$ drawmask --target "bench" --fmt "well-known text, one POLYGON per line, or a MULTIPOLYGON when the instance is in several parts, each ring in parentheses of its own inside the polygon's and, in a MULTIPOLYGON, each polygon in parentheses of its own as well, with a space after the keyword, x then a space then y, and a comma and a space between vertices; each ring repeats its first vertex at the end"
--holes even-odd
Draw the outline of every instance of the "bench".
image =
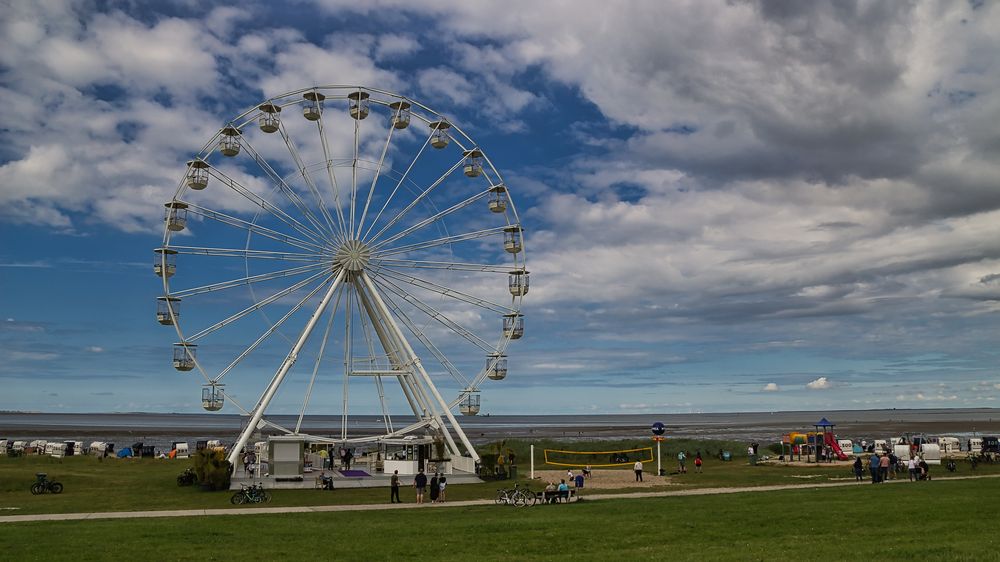
POLYGON ((540 502, 545 503, 549 502, 556 503, 568 502, 576 498, 578 499, 575 488, 570 488, 569 490, 563 491, 550 491, 552 492, 542 491, 536 492, 536 499, 540 502))

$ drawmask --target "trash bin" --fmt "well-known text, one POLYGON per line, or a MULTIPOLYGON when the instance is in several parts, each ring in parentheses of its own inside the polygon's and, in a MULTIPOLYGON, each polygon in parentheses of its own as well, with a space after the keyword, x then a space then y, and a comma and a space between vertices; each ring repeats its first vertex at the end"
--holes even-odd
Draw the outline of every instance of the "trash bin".
POLYGON ((513 480, 517 480, 517 466, 515 465, 510 465, 509 468, 509 478, 513 480))

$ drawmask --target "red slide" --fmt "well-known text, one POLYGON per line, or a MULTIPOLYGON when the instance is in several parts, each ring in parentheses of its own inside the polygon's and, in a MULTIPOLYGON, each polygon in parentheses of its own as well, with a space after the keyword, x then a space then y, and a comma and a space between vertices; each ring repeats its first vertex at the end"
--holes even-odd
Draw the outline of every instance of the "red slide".
POLYGON ((824 443, 829 446, 830 446, 832 451, 836 454, 838 460, 845 461, 843 460, 848 460, 848 456, 842 451, 839 445, 835 439, 833 433, 824 433, 824 443))

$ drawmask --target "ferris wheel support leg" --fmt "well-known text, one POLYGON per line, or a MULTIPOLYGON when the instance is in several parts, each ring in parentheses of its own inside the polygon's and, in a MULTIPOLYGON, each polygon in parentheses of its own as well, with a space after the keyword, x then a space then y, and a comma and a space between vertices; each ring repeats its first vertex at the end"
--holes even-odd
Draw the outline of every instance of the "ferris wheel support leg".
POLYGON ((262 395, 253 411, 251 419, 232 448, 229 455, 228 460, 232 466, 235 466, 240 454, 262 418, 265 410, 287 373, 294 364, 298 355, 344 278, 345 274, 344 270, 340 270, 317 308, 312 315, 295 345, 286 357, 279 369, 262 395))
MULTIPOLYGON (((409 366, 414 365, 422 371, 419 362, 398 326, 391 316, 387 308, 379 295, 369 292, 371 284, 362 283, 355 279, 357 291, 382 343, 394 365, 406 373, 399 378, 405 394, 409 389, 420 408, 420 412, 414 412, 421 420, 426 420, 444 437, 449 453, 460 457, 460 450, 444 423, 437 409, 421 384, 413 375, 413 369, 409 366)), ((423 378, 429 379, 426 373, 422 373, 423 378)))
MULTIPOLYGON (((360 277, 368 292, 373 296, 376 305, 392 331, 394 332, 407 353, 412 358, 415 369, 421 376, 442 409, 459 438, 474 461, 478 462, 480 458, 473 446, 452 413, 447 403, 442 397, 411 347, 392 317, 383 301, 366 272, 362 271, 360 277)), ((450 433, 442 428, 445 437, 450 437, 450 433)))
MULTIPOLYGON (((402 369, 406 362, 400 358, 400 348, 398 344, 393 343, 380 316, 376 314, 372 304, 366 293, 355 281, 359 300, 371 322, 376 334, 391 362, 396 367, 402 369)), ((401 374, 396 376, 415 418, 424 419, 427 413, 426 402, 422 403, 415 391, 411 386, 412 383, 405 374, 401 374)))

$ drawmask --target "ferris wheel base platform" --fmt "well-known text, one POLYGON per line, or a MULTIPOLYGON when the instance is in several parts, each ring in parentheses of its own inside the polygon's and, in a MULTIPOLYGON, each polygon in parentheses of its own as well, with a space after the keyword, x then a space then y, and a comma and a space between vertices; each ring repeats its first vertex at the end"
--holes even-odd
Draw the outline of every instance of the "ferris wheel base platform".
MULTIPOLYGON (((297 479, 292 480, 276 479, 269 475, 260 477, 248 476, 241 471, 232 477, 230 490, 240 490, 242 484, 250 484, 259 483, 266 489, 315 489, 319 492, 330 492, 322 489, 322 476, 333 477, 333 489, 360 488, 389 488, 392 474, 379 473, 364 477, 340 475, 340 471, 328 471, 322 472, 317 471, 305 474, 301 480, 297 479)), ((447 475, 448 485, 480 483, 484 482, 476 474, 456 472, 447 475)), ((405 476, 400 479, 402 488, 412 488, 412 477, 405 476)), ((428 477, 434 476, 432 472, 428 477)))

